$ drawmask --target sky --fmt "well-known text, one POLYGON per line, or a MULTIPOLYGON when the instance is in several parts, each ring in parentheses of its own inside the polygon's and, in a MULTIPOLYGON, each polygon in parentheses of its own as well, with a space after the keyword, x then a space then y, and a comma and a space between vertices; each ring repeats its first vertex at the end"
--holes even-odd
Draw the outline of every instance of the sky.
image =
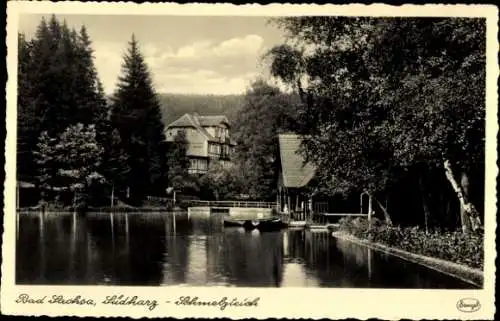
MULTIPOLYGON (((269 23, 266 17, 223 17, 193 16, 99 15, 57 15, 58 20, 66 20, 69 27, 79 30, 81 26, 85 25, 92 40, 96 67, 107 94, 112 93, 121 70, 122 58, 133 33, 137 40, 151 72, 156 91, 160 93, 227 94, 239 94, 246 90, 250 82, 260 75, 265 75, 266 65, 260 57, 271 47, 284 41, 283 32, 269 23)), ((29 37, 33 35, 43 15, 25 14, 20 17, 19 31, 24 33, 29 37)))

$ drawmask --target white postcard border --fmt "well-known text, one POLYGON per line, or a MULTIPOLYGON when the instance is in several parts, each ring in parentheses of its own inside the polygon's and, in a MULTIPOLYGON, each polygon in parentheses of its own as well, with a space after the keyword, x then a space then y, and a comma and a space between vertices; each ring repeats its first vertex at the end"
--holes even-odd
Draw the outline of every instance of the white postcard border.
POLYGON ((192 317, 226 317, 235 319, 246 318, 325 318, 338 319, 351 317, 361 319, 373 318, 390 319, 492 319, 495 311, 494 297, 495 277, 496 182, 498 173, 496 137, 498 132, 497 114, 498 44, 498 8, 491 5, 406 5, 398 7, 379 4, 375 5, 289 5, 275 4, 263 6, 259 5, 197 4, 182 5, 178 4, 92 3, 68 2, 60 3, 10 1, 7 7, 7 68, 8 72, 6 125, 7 133, 5 148, 4 225, 2 256, 1 313, 15 315, 84 316, 171 317, 179 318, 192 317), (285 15, 410 16, 483 17, 487 18, 487 66, 485 213, 485 249, 484 288, 480 290, 433 290, 310 288, 282 288, 172 287, 119 287, 97 286, 21 286, 15 284, 15 183, 17 48, 18 17, 21 13, 76 14, 207 15, 278 16, 285 15), (201 299, 219 300, 223 297, 245 299, 259 298, 257 307, 228 307, 223 310, 217 307, 197 307, 175 304, 181 296, 197 296, 201 299), (32 304, 19 304, 15 302, 21 293, 27 293, 34 297, 50 296, 59 294, 70 297, 79 295, 97 301, 94 307, 70 305, 32 304), (158 301, 158 305, 151 310, 144 306, 120 306, 104 305, 100 303, 107 296, 120 294, 158 301), (457 301, 463 298, 474 298, 480 301, 482 307, 474 313, 460 312, 456 307, 457 301))

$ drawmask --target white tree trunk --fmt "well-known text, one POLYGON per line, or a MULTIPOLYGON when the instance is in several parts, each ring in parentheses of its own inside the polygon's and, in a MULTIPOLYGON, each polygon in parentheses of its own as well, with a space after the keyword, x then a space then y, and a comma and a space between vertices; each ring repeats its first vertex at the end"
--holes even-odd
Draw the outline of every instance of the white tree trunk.
POLYGON ((456 193, 459 201, 462 215, 462 231, 465 233, 469 232, 469 226, 475 231, 481 228, 481 222, 479 216, 479 214, 472 203, 465 196, 461 187, 455 179, 451 167, 449 160, 445 160, 444 163, 445 174, 452 187, 456 193))
POLYGON ((377 204, 381 209, 384 215, 384 218, 387 225, 392 225, 392 220, 390 215, 387 210, 381 203, 373 194, 369 193, 369 195, 377 204))
POLYGON ((111 195, 111 208, 115 207, 114 206, 114 192, 115 186, 113 182, 112 186, 111 195))

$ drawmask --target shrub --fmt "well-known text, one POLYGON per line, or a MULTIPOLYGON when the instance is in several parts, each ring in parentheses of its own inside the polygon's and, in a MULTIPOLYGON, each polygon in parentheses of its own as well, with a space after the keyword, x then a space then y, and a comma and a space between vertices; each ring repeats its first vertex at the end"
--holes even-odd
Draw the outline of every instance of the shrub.
POLYGON ((374 242, 397 248, 414 253, 438 258, 469 266, 475 268, 483 268, 483 236, 480 234, 465 234, 460 231, 448 232, 441 232, 435 231, 428 233, 416 227, 402 228, 398 226, 389 226, 377 223, 373 224, 369 229, 367 220, 343 218, 339 221, 340 229, 357 237, 367 239, 374 242))

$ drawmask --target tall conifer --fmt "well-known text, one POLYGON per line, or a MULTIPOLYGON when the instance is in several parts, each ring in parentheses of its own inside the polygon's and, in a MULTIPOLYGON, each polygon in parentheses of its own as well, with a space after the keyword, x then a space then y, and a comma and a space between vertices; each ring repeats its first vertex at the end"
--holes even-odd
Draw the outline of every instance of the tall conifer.
POLYGON ((113 128, 118 129, 124 149, 129 155, 128 162, 129 170, 128 185, 136 196, 140 196, 144 193, 152 193, 156 191, 163 191, 165 187, 165 156, 163 151, 164 137, 164 127, 162 122, 159 103, 148 68, 140 51, 137 41, 133 35, 128 48, 123 58, 122 73, 118 80, 117 88, 112 99, 111 121, 113 128))
POLYGON ((28 41, 24 35, 19 34, 18 115, 18 175, 27 179, 36 175, 37 167, 42 165, 34 163, 31 152, 35 150, 41 132, 46 131, 50 137, 55 138, 63 132, 70 126, 79 123, 88 125, 94 124, 99 135, 103 135, 101 129, 108 113, 104 96, 93 61, 91 43, 84 26, 78 34, 74 29, 70 29, 65 22, 61 23, 54 15, 48 21, 42 18, 33 38, 28 41))
POLYGON ((30 81, 31 53, 32 49, 31 42, 27 40, 24 34, 18 34, 19 57, 18 64, 18 89, 17 93, 18 111, 17 138, 17 163, 18 165, 17 172, 19 179, 28 179, 36 174, 33 160, 32 149, 37 140, 37 132, 36 128, 37 122, 37 118, 35 114, 32 92, 32 82, 30 81))

